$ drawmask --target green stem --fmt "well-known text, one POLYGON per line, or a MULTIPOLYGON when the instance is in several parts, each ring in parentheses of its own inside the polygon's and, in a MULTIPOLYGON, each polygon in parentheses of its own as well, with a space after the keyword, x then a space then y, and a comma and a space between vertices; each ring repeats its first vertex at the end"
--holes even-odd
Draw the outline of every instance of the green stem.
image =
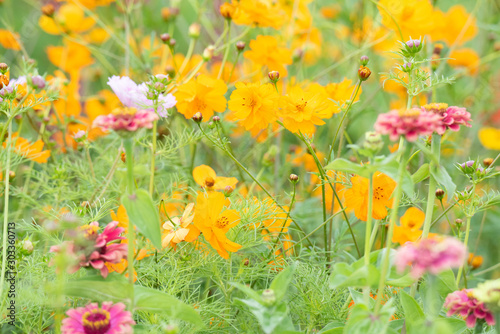
POLYGON ((369 265, 370 243, 370 239, 371 227, 373 219, 372 212, 373 214, 373 176, 370 172, 369 178, 369 182, 368 203, 367 218, 365 232, 365 247, 364 252, 365 266, 369 265))
MULTIPOLYGON (((221 65, 217 78, 218 79, 220 79, 223 73, 224 68, 228 58, 230 49, 229 44, 226 48, 221 65)), ((228 43, 230 38, 230 29, 231 25, 229 21, 227 20, 226 19, 226 23, 228 26, 227 31, 228 29, 227 38, 227 42, 225 43, 228 43)))
POLYGON ((89 145, 87 144, 85 144, 85 148, 86 154, 88 160, 91 173, 91 174, 93 178, 95 182, 96 180, 96 178, 93 166, 92 160, 90 154, 89 145))
MULTIPOLYGON (((465 236, 464 243, 465 248, 467 248, 470 231, 471 219, 472 218, 471 216, 467 216, 466 223, 466 232, 465 236)), ((459 269, 457 274, 456 283, 458 287, 459 285, 459 284, 461 280, 461 276, 463 269, 464 271, 465 264, 465 262, 459 269)))
MULTIPOLYGON (((133 309, 134 299, 134 264, 135 232, 134 227, 133 220, 129 219, 128 234, 128 254, 127 258, 128 264, 129 284, 131 285, 131 293, 132 295, 130 300, 131 304, 131 310, 133 309)), ((126 154, 127 172, 127 184, 128 182, 127 192, 128 196, 132 197, 135 196, 135 189, 133 173, 134 162, 133 161, 133 139, 129 138, 124 139, 124 146, 126 154)))
MULTIPOLYGON (((426 239, 429 233, 431 225, 433 212, 434 209, 435 193, 437 187, 437 183, 435 179, 430 172, 429 179, 429 184, 428 197, 424 224, 423 228, 422 239, 426 239)), ((437 134, 433 134, 432 137, 431 149, 432 153, 436 158, 439 164, 441 137, 441 136, 437 134)), ((431 172, 436 168, 438 167, 434 161, 431 161, 429 167, 431 172)), ((448 196, 452 196, 454 194, 448 194, 448 196)))
MULTIPOLYGON (((152 140, 151 162, 150 178, 149 189, 150 196, 153 196, 154 183, 155 169, 155 159, 157 144, 157 121, 156 119, 153 123, 152 140)), ((155 114, 156 112, 156 106, 155 108, 155 114)))

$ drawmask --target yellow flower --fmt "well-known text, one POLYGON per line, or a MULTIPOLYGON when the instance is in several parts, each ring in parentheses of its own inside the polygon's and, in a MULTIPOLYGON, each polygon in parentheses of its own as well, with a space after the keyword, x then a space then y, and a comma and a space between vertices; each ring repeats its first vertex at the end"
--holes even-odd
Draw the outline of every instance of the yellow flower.
POLYGON ((219 79, 214 79, 201 73, 196 79, 192 79, 179 87, 175 95, 177 102, 176 106, 178 111, 188 119, 192 118, 197 112, 201 113, 205 122, 210 120, 210 118, 214 115, 214 111, 219 112, 224 112, 226 109, 226 99, 223 95, 227 92, 227 87, 223 80, 219 79))
POLYGON ((229 109, 233 112, 232 117, 237 120, 239 120, 239 124, 249 131, 260 130, 266 129, 269 125, 277 120, 276 107, 279 97, 272 84, 266 84, 262 85, 257 83, 246 84, 238 81, 235 85, 236 89, 232 93, 228 105, 229 109))
POLYGON ((195 209, 194 225, 210 244, 218 253, 222 258, 229 259, 229 252, 237 252, 242 246, 228 239, 226 234, 230 229, 238 224, 240 220, 240 214, 235 210, 224 210, 225 196, 220 192, 210 192, 206 193, 198 192, 197 201, 195 209))
MULTIPOLYGON (((391 196, 396 184, 391 178, 384 174, 377 171, 373 176, 373 209, 372 214, 373 218, 379 220, 384 218, 388 215, 387 208, 392 208, 393 200, 391 196)), ((354 210, 355 216, 362 221, 367 221, 368 205, 369 179, 357 175, 351 178, 352 187, 344 192, 345 206, 349 209, 354 210)))
MULTIPOLYGON (((16 132, 11 135, 12 142, 12 146, 16 154, 23 156, 30 160, 40 163, 46 163, 51 154, 50 150, 43 151, 44 142, 41 140, 31 143, 27 140, 19 136, 17 132, 16 132)), ((7 139, 3 144, 3 148, 7 148, 7 139)))
POLYGON ((255 25, 259 27, 270 27, 278 29, 284 24, 286 16, 279 4, 272 0, 244 0, 234 1, 232 3, 235 8, 233 16, 233 22, 238 25, 255 25))
POLYGON ((87 7, 89 9, 93 9, 98 6, 106 6, 116 1, 114 0, 56 0, 59 2, 64 2, 80 4, 83 6, 87 7))
POLYGON ((192 212, 194 207, 194 203, 189 203, 186 207, 182 217, 175 217, 170 220, 166 220, 162 226, 164 230, 162 236, 162 247, 164 248, 170 245, 170 246, 175 248, 177 244, 183 241, 192 241, 197 238, 198 235, 194 229, 190 228, 192 221, 193 223, 194 215, 192 212), (191 231, 191 235, 189 235, 191 231))
POLYGON ((104 29, 102 28, 94 28, 85 36, 85 40, 89 42, 90 43, 98 44, 98 45, 102 44, 107 41, 110 37, 109 33, 104 29))
POLYGON ((477 33, 476 19, 472 18, 465 32, 462 35, 462 30, 470 15, 462 5, 455 5, 450 8, 446 14, 439 10, 436 10, 433 20, 435 26, 431 36, 434 41, 442 40, 446 41, 448 45, 452 45, 456 43, 460 45, 472 39, 477 33), (460 40, 456 40, 460 36, 460 40))
POLYGON ((294 133, 300 133, 310 135, 314 134, 316 130, 315 125, 321 125, 326 123, 321 118, 327 118, 327 106, 326 101, 320 98, 318 93, 306 91, 297 86, 291 88, 289 94, 282 98, 280 115, 283 119, 283 124, 285 128, 294 133))
POLYGON ((231 177, 218 177, 215 172, 212 168, 206 165, 201 165, 193 168, 193 177, 196 183, 208 190, 224 190, 228 186, 234 188, 238 182, 237 178, 231 177))
POLYGON ((425 217, 425 213, 419 209, 414 207, 410 207, 400 219, 400 225, 394 226, 394 230, 392 240, 392 242, 396 242, 402 245, 409 241, 413 242, 417 241, 420 237, 422 233, 420 229, 424 223, 425 217))
POLYGON ((65 46, 50 46, 47 48, 47 52, 49 60, 56 66, 62 69, 67 72, 71 73, 79 70, 84 67, 91 65, 94 61, 89 50, 84 46, 80 44, 70 41, 66 40, 64 42, 65 46))
POLYGON ((10 32, 10 31, 4 29, 0 29, 0 44, 3 48, 8 49, 17 50, 15 51, 21 50, 21 47, 19 43, 19 34, 10 32))
POLYGON ((480 59, 476 51, 470 48, 461 48, 463 49, 453 50, 450 55, 448 62, 452 67, 464 67, 468 70, 469 74, 474 75, 478 72, 478 68, 480 64, 480 59))
POLYGON ((287 71, 285 65, 289 65, 292 64, 292 53, 289 49, 279 46, 278 40, 273 36, 267 36, 259 35, 255 40, 251 40, 249 45, 250 47, 249 51, 244 52, 244 57, 262 66, 266 66, 269 71, 278 71, 281 77, 287 76, 287 71))
POLYGON ((42 29, 49 34, 58 35, 65 33, 70 34, 74 33, 76 34, 84 32, 88 30, 94 26, 95 20, 89 17, 85 17, 85 14, 82 8, 74 4, 64 4, 59 9, 54 16, 50 17, 45 15, 42 15, 39 20, 39 24, 42 29))
POLYGON ((500 150, 500 129, 495 128, 491 127, 482 127, 479 131, 478 135, 481 143, 485 148, 493 150, 500 150))
MULTIPOLYGON (((327 108, 325 112, 326 116, 325 118, 329 118, 333 116, 333 114, 339 113, 341 111, 341 107, 346 105, 347 101, 349 101, 355 92, 356 86, 352 84, 352 80, 344 78, 342 82, 338 83, 331 83, 325 86, 321 86, 321 85, 317 83, 313 83, 307 87, 308 90, 317 93, 322 100, 327 104, 327 108)), ((354 101, 354 103, 358 101, 362 92, 361 86, 354 101)))

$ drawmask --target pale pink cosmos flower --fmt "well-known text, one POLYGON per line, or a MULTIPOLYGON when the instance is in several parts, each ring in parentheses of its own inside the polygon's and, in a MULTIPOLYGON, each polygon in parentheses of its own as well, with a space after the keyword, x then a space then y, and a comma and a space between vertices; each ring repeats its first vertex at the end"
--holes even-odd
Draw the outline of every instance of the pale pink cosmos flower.
POLYGON ((435 113, 441 117, 441 121, 439 125, 436 129, 436 132, 442 136, 448 128, 453 131, 459 131, 461 125, 468 127, 471 127, 471 114, 464 108, 453 106, 448 107, 447 103, 433 103, 422 106, 422 110, 435 113))
POLYGON ((135 323, 130 312, 125 310, 126 306, 122 303, 103 302, 101 307, 96 303, 91 303, 86 306, 68 310, 66 313, 68 317, 63 319, 61 328, 62 334, 130 334, 134 332, 132 327, 135 323))
POLYGON ((475 328, 477 319, 484 319, 489 326, 495 325, 495 320, 493 314, 488 309, 484 303, 477 300, 473 294, 473 289, 464 289, 459 291, 455 291, 447 296, 443 307, 448 308, 447 317, 455 314, 464 317, 466 321, 466 325, 470 328, 475 328))
POLYGON ((395 259, 395 265, 398 271, 402 273, 407 266, 411 266, 410 275, 415 279, 420 278, 423 274, 427 272, 431 274, 436 275, 449 268, 455 268, 459 267, 464 263, 466 255, 466 248, 463 243, 451 237, 439 238, 424 239, 413 243, 409 242, 398 249, 395 259))
POLYGON ((424 136, 432 134, 440 123, 440 116, 434 114, 417 108, 406 110, 391 110, 390 112, 379 115, 374 126, 375 130, 379 133, 389 135, 390 140, 394 141, 398 140, 400 136, 405 136, 408 141, 413 142, 420 136, 424 136))
POLYGON ((101 115, 96 118, 93 123, 93 127, 99 127, 106 131, 109 130, 131 132, 137 131, 138 129, 145 128, 151 129, 153 126, 153 122, 159 118, 153 111, 145 110, 138 110, 134 108, 129 107, 125 108, 117 108, 107 115, 101 115))
MULTIPOLYGON (((148 90, 146 83, 137 84, 131 79, 128 77, 111 76, 108 80, 108 84, 112 89, 124 106, 143 110, 154 111, 153 100, 147 98, 148 90)), ((161 94, 158 99, 158 114, 162 117, 168 117, 167 109, 174 107, 176 103, 175 97, 170 93, 168 94, 161 94)))

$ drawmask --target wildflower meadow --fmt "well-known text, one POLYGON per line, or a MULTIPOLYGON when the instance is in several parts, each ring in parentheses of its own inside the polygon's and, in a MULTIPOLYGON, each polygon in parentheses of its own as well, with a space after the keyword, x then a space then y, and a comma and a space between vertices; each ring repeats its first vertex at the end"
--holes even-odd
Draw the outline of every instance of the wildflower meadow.
POLYGON ((121 334, 125 333, 406 334, 500 333, 500 1, 491 0, 0 0, 0 333, 121 334))

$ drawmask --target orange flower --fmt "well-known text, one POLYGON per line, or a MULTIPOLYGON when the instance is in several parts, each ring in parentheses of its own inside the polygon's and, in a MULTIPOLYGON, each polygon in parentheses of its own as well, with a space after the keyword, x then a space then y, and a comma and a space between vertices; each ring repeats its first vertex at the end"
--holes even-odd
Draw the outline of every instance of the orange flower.
POLYGON ((500 150, 500 129, 495 128, 491 127, 482 127, 479 131, 478 135, 481 143, 485 148, 493 150, 500 150))
MULTIPOLYGON (((324 87, 316 83, 311 84, 308 88, 308 90, 318 93, 320 97, 324 100, 328 107, 326 111, 327 118, 331 117, 335 114, 341 112, 341 107, 346 106, 347 101, 349 101, 355 92, 356 86, 352 84, 352 80, 344 78, 342 82, 336 83, 331 83, 325 86, 324 87)), ((358 101, 363 90, 360 88, 354 102, 358 101)))
POLYGON ((163 249, 169 245, 174 248, 175 248, 178 243, 185 240, 193 241, 198 236, 195 229, 189 228, 194 218, 194 214, 192 212, 194 207, 194 203, 189 203, 186 207, 182 217, 175 217, 170 220, 165 221, 163 225, 162 245, 163 249))
POLYGON ((106 6, 116 1, 114 0, 56 0, 59 2, 63 2, 65 1, 69 3, 76 3, 86 7, 89 9, 93 9, 98 6, 106 6))
POLYGON ((456 44, 461 45, 470 40, 477 34, 476 18, 472 18, 465 32, 462 35, 462 30, 470 15, 462 5, 455 5, 450 8, 446 14, 439 10, 436 10, 433 20, 435 26, 431 35, 433 40, 433 41, 444 40, 450 45, 456 44), (460 35, 461 39, 457 41, 457 40, 460 35))
MULTIPOLYGON (((41 140, 31 143, 27 140, 17 135, 20 135, 16 132, 11 135, 12 141, 12 146, 16 154, 26 157, 26 158, 39 163, 46 163, 51 154, 50 150, 43 151, 44 142, 41 140)), ((3 144, 3 148, 7 148, 7 140, 3 144)))
POLYGON ((310 135, 314 134, 316 130, 315 125, 322 125, 326 123, 321 119, 327 117, 327 105, 324 100, 321 99, 317 93, 304 90, 298 86, 296 86, 291 88, 289 94, 281 99, 282 108, 279 115, 283 118, 283 123, 285 128, 294 133, 300 133, 310 135))
POLYGON ((250 47, 249 51, 244 52, 244 57, 252 61, 256 64, 267 67, 268 71, 278 71, 281 77, 287 76, 287 71, 285 65, 289 65, 292 64, 292 52, 288 49, 283 47, 279 47, 277 39, 273 36, 267 36, 259 35, 255 40, 251 40, 249 45, 250 47))
MULTIPOLYGON (((292 165, 298 167, 304 167, 305 170, 309 172, 318 172, 317 166, 314 159, 313 155, 309 153, 307 149, 300 147, 295 147, 293 153, 294 158, 291 161, 292 165)), ((323 161, 325 155, 321 152, 317 151, 315 153, 320 161, 323 161)))
POLYGON ((278 4, 274 1, 266 0, 243 0, 235 1, 233 0, 232 5, 235 6, 235 11, 233 15, 233 22, 238 25, 255 25, 259 27, 270 27, 278 29, 284 24, 286 18, 285 14, 278 4))
POLYGON ((341 10, 340 6, 338 4, 334 4, 334 5, 325 6, 320 9, 321 14, 324 18, 329 19, 335 19, 340 12, 341 10))
POLYGON ((311 176, 311 181, 316 187, 312 193, 312 195, 318 197, 322 197, 322 193, 321 184, 325 183, 325 201, 327 210, 332 210, 333 205, 333 213, 336 213, 340 211, 340 206, 336 197, 333 192, 332 187, 333 186, 340 200, 343 201, 344 197, 344 190, 346 189, 343 184, 345 177, 341 173, 337 173, 334 171, 330 170, 326 172, 328 178, 326 182, 323 182, 317 175, 313 174, 311 176))
POLYGON ((274 87, 270 83, 262 85, 258 83, 253 83, 249 84, 238 82, 235 85, 236 89, 232 93, 228 105, 229 109, 233 111, 232 116, 234 119, 239 120, 239 124, 249 131, 266 129, 269 125, 277 120, 276 107, 279 97, 274 87))
POLYGON ((476 269, 478 268, 482 265, 483 261, 483 257, 482 256, 478 256, 473 253, 471 253, 469 254, 468 263, 470 267, 471 265, 472 269, 476 269))
POLYGON ((400 219, 400 226, 394 226, 394 230, 392 240, 392 242, 396 242, 403 245, 407 242, 413 242, 417 241, 420 237, 422 233, 420 229, 424 223, 425 217, 425 213, 419 209, 414 207, 410 207, 400 219))
POLYGON ((452 67, 465 67, 468 71, 471 76, 477 74, 480 63, 480 59, 476 51, 470 48, 463 48, 461 49, 452 51, 449 57, 448 62, 452 67))
POLYGON ((20 38, 19 34, 15 33, 13 33, 5 29, 0 29, 0 45, 6 49, 11 49, 16 51, 21 50, 21 46, 19 43, 19 38, 20 38))
MULTIPOLYGON (((226 234, 230 229, 238 224, 240 219, 239 213, 235 210, 224 210, 225 196, 220 192, 210 192, 206 193, 198 192, 197 201, 195 210, 194 225, 198 232, 203 234, 205 238, 221 257, 228 259, 229 255, 228 252, 237 252, 242 246, 228 239, 226 234)), ((193 236, 197 234, 193 233, 193 236)))
POLYGON ((88 48, 82 45, 68 40, 64 40, 64 46, 49 46, 47 49, 48 58, 54 65, 67 72, 72 73, 92 64, 94 61, 88 48))
POLYGON ((93 27, 95 23, 94 18, 86 17, 83 9, 76 5, 67 3, 61 6, 55 14, 54 16, 50 17, 46 15, 42 15, 39 20, 39 24, 42 29, 49 34, 58 35, 65 33, 70 34, 74 33, 78 34, 86 31, 93 27))
POLYGON ((177 100, 176 106, 178 111, 188 119, 192 118, 197 112, 201 113, 205 122, 210 120, 215 111, 220 113, 226 111, 226 99, 223 95, 227 92, 227 87, 223 80, 219 79, 214 79, 201 73, 196 79, 192 79, 186 83, 179 86, 175 96, 177 100))
MULTIPOLYGON (((383 219, 388 215, 387 208, 392 208, 393 200, 391 196, 396 184, 391 178, 384 174, 377 171, 373 176, 373 208, 372 215, 374 219, 383 219)), ((344 195, 345 199, 345 206, 349 209, 354 210, 355 216, 362 221, 367 221, 368 205, 369 179, 357 175, 351 178, 352 186, 351 188, 346 190, 344 195)))
POLYGON ((85 40, 90 43, 98 44, 98 45, 102 44, 107 41, 110 37, 109 33, 104 29, 102 28, 94 28, 85 36, 85 40))
POLYGON ((234 188, 238 182, 237 178, 231 177, 218 177, 215 172, 212 168, 206 165, 201 165, 193 168, 193 177, 196 183, 208 190, 224 190, 228 186, 234 188))

